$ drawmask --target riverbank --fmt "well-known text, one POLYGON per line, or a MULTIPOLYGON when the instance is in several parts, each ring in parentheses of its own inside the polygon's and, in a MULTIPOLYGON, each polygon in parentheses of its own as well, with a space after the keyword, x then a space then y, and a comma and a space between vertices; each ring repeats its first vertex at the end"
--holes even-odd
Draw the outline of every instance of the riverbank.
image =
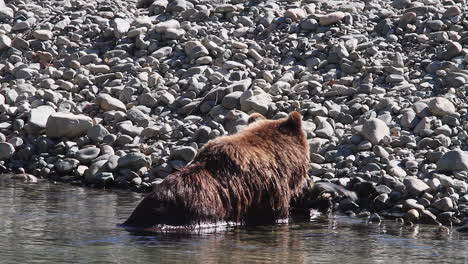
POLYGON ((4 173, 22 169, 35 176, 74 184, 148 191, 170 173, 191 161, 200 147, 210 139, 238 131, 246 124, 249 113, 258 112, 272 119, 286 116, 290 111, 299 111, 304 117, 304 127, 310 143, 312 180, 328 180, 356 192, 360 199, 356 202, 346 199, 336 199, 335 209, 352 214, 372 214, 376 221, 381 216, 401 218, 408 221, 461 226, 468 220, 468 153, 468 106, 466 99, 468 76, 468 39, 467 6, 461 0, 451 1, 256 1, 234 0, 214 5, 212 1, 195 0, 85 1, 7 1, 6 5, 0 0, 0 167, 4 173))

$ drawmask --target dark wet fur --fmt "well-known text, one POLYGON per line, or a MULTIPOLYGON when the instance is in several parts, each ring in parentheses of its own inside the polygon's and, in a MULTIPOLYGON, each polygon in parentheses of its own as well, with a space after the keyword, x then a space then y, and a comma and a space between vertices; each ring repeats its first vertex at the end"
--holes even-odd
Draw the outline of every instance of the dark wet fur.
POLYGON ((252 124, 242 131, 234 135, 221 137, 210 141, 203 147, 190 165, 170 175, 151 193, 139 204, 124 225, 142 228, 154 227, 159 225, 188 226, 198 225, 202 223, 232 222, 245 225, 272 224, 289 216, 290 200, 296 198, 302 191, 302 185, 307 175, 309 164, 309 152, 307 140, 302 128, 301 116, 295 112, 287 118, 279 120, 266 120, 257 114, 252 117, 252 124))

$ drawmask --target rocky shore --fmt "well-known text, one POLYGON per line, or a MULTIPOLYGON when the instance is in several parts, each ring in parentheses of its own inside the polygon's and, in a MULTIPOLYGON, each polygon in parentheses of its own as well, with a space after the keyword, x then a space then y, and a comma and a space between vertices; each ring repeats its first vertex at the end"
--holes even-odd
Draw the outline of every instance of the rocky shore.
POLYGON ((381 217, 403 218, 406 222, 458 225, 468 222, 468 79, 468 8, 465 0, 392 0, 344 1, 301 0, 273 1, 238 0, 224 1, 190 0, 64 0, 60 1, 0 0, 0 171, 7 172, 22 170, 41 178, 86 185, 127 188, 138 191, 147 191, 170 173, 191 161, 200 147, 210 139, 238 131, 246 124, 249 113, 258 112, 272 119, 284 117, 291 111, 299 111, 303 116, 311 152, 311 181, 326 180, 343 186, 358 193, 359 202, 338 198, 334 209, 370 217, 370 221, 379 221, 381 217))

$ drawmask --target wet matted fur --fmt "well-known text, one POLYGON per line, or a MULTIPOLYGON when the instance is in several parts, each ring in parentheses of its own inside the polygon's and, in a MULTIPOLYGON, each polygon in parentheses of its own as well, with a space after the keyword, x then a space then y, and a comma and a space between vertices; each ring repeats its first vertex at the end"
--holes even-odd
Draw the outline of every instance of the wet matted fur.
POLYGON ((300 194, 309 166, 309 149, 306 137, 302 129, 302 116, 296 112, 292 112, 288 117, 278 120, 268 120, 259 114, 253 114, 249 119, 249 125, 241 131, 233 135, 219 137, 208 142, 199 152, 191 164, 167 177, 147 196, 142 200, 124 225, 140 228, 154 227, 159 225, 188 226, 204 223, 233 222, 239 224, 269 224, 288 217, 290 200, 300 194))

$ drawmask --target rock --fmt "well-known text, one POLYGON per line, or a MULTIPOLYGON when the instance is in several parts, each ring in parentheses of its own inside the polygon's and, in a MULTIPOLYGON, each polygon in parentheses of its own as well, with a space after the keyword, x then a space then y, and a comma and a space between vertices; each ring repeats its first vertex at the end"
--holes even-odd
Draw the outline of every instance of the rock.
POLYGON ((121 168, 130 168, 134 170, 137 170, 143 167, 147 167, 151 166, 148 160, 144 154, 138 153, 130 153, 118 159, 118 167, 121 168))
MULTIPOLYGON (((10 38, 6 35, 0 35, 0 50, 5 50, 11 47, 12 42, 10 38)), ((0 16, 1 18, 1 14, 0 16)))
POLYGON ((10 8, 5 6, 0 6, 0 21, 6 21, 10 19, 14 18, 14 13, 13 9, 10 8))
POLYGON ((46 127, 47 121, 50 115, 54 113, 56 113, 55 112, 54 108, 48 105, 42 105, 32 109, 31 110, 29 114, 29 120, 26 127, 28 133, 33 134, 39 134, 43 132, 46 127))
POLYGON ((60 173, 63 174, 69 174, 73 172, 79 165, 81 163, 76 159, 69 158, 61 160, 60 160, 56 163, 54 165, 55 170, 60 173))
POLYGON ((425 209, 423 205, 419 204, 415 199, 406 199, 403 203, 403 209, 408 210, 415 209, 420 211, 425 209))
POLYGON ((298 21, 306 17, 307 15, 306 11, 304 9, 298 8, 293 8, 286 10, 286 12, 284 13, 284 17, 292 19, 294 21, 298 21))
POLYGON ((173 19, 167 21, 161 22, 155 25, 154 29, 158 32, 163 33, 168 31, 169 30, 174 29, 178 29, 180 28, 180 24, 179 21, 173 19))
POLYGON ((409 177, 405 177, 403 182, 408 191, 409 194, 415 196, 417 196, 430 189, 430 187, 423 181, 413 176, 407 176, 409 177))
POLYGON ((327 120, 326 118, 320 116, 316 116, 314 120, 314 121, 317 126, 314 132, 317 136, 324 138, 330 138, 333 136, 334 132, 334 130, 332 126, 327 120))
POLYGON ((269 106, 271 103, 271 98, 268 94, 264 93, 261 94, 252 96, 247 99, 243 102, 241 97, 240 101, 241 99, 241 107, 242 111, 246 112, 253 111, 257 112, 265 116, 268 112, 269 106))
POLYGON ((454 151, 449 151, 442 155, 440 158, 437 163, 437 170, 442 171, 464 171, 468 170, 468 153, 464 151, 458 150, 452 150, 454 151))
POLYGON ((25 182, 34 183, 38 181, 37 177, 36 177, 33 175, 25 173, 22 173, 18 174, 14 174, 11 178, 11 179, 18 180, 25 182))
POLYGON ((451 211, 454 207, 452 199, 448 197, 444 197, 436 201, 432 204, 432 207, 444 212, 451 211))
POLYGON ((82 163, 87 164, 98 157, 100 153, 100 149, 96 147, 89 147, 81 149, 80 150, 76 152, 75 157, 78 160, 82 163))
POLYGON ((127 118, 133 122, 135 124, 142 127, 148 127, 150 120, 149 116, 142 112, 142 111, 135 107, 133 107, 127 111, 127 118))
POLYGON ((104 137, 110 134, 110 133, 103 125, 99 124, 91 127, 87 130, 87 136, 92 140, 97 143, 99 143, 103 141, 104 137))
POLYGON ((239 105, 240 103, 240 98, 243 92, 239 91, 238 91, 227 94, 225 97, 224 95, 221 105, 227 109, 232 109, 239 105))
POLYGON ((3 142, 1 142, 0 145, 0 160, 4 160, 9 159, 12 157, 15 152, 15 149, 13 145, 9 143, 3 142))
POLYGON ((449 60, 458 55, 462 52, 463 48, 461 44, 458 42, 453 41, 449 41, 446 45, 444 51, 438 54, 438 57, 443 60, 449 60))
POLYGON ((100 185, 104 185, 109 184, 113 182, 114 182, 114 177, 112 172, 98 172, 95 176, 93 182, 94 183, 100 185))
POLYGON ((390 131, 388 127, 385 123, 385 122, 379 119, 376 118, 365 121, 361 132, 362 136, 368 140, 373 144, 377 144, 385 137, 391 136, 390 135, 390 131))
POLYGON ((307 18, 309 19, 304 19, 300 24, 302 29, 308 31, 314 31, 318 29, 319 25, 319 24, 316 19, 311 18, 307 18))
POLYGON ((453 114, 457 111, 454 105, 448 99, 441 97, 436 97, 430 100, 428 105, 430 110, 434 115, 443 116, 453 114))
POLYGON ((443 14, 443 17, 451 17, 460 15, 462 13, 461 9, 457 6, 451 6, 447 8, 443 14))
POLYGON ((126 112, 126 107, 124 103, 118 99, 111 96, 112 95, 106 94, 100 94, 95 98, 94 103, 98 105, 99 105, 102 110, 107 111, 115 110, 122 111, 126 112))
POLYGON ((406 222, 416 223, 419 219, 420 215, 418 210, 414 209, 410 209, 405 213, 404 218, 406 222))
POLYGON ((117 18, 113 21, 114 35, 116 38, 120 38, 126 34, 129 30, 130 28, 130 24, 129 22, 125 20, 120 18, 117 18))
POLYGON ((178 159, 186 161, 184 162, 189 162, 193 160, 193 159, 197 153, 197 150, 191 147, 179 147, 172 150, 170 156, 171 159, 178 159))
POLYGON ((331 25, 336 23, 342 20, 346 15, 344 12, 339 11, 337 12, 333 12, 319 17, 319 21, 320 25, 325 26, 331 25))
POLYGON ((32 35, 35 39, 43 41, 45 41, 49 40, 53 38, 53 32, 49 30, 34 30, 32 33, 32 35))
POLYGON ((76 115, 68 113, 52 113, 49 117, 46 124, 46 135, 51 138, 68 137, 72 138, 81 136, 86 134, 87 130, 93 125, 92 119, 84 115, 76 115))
POLYGON ((105 168, 105 166, 104 165, 108 162, 105 160, 101 160, 94 162, 84 173, 84 180, 89 183, 93 183, 96 181, 96 177, 97 173, 102 172, 105 168))

